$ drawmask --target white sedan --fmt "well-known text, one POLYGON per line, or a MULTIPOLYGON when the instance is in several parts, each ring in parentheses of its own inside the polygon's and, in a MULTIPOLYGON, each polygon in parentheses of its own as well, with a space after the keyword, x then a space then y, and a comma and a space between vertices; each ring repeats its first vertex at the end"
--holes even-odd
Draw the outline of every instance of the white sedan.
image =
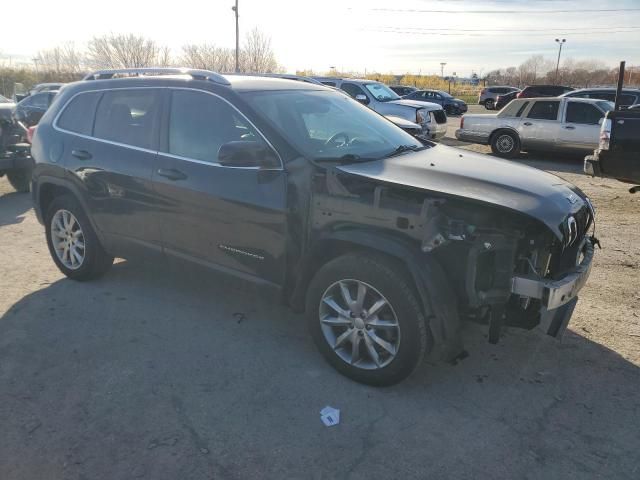
POLYGON ((606 112, 615 108, 612 102, 593 99, 571 98, 521 98, 512 101, 496 114, 482 114, 464 115, 461 119, 460 127, 455 134, 456 138, 463 141, 491 145, 492 151, 497 155, 509 158, 517 156, 521 150, 590 152, 597 148, 601 123, 606 112))

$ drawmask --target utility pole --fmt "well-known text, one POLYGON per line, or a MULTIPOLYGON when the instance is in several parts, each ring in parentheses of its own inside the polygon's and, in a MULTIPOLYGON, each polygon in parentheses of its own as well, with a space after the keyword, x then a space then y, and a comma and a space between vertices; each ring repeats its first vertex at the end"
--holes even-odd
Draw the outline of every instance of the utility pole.
POLYGON ((444 67, 445 67, 447 63, 446 62, 442 62, 440 63, 441 69, 441 78, 444 78, 444 73, 443 75, 444 67))
POLYGON ((239 74, 239 29, 238 0, 235 0, 235 5, 231 7, 235 14, 236 32, 236 37, 235 58, 235 72, 239 74))
POLYGON ((561 40, 557 38, 555 40, 559 45, 559 51, 557 60, 557 64, 555 76, 555 84, 559 83, 558 82, 559 63, 563 44, 566 42, 566 38, 561 40))

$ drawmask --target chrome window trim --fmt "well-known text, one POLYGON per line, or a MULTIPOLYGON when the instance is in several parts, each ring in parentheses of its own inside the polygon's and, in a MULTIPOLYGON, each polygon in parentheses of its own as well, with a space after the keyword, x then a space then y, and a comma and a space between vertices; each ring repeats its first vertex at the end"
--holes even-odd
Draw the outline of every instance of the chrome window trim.
POLYGON ((278 151, 273 145, 251 120, 246 117, 241 111, 225 98, 213 92, 199 88, 164 86, 146 86, 144 87, 117 87, 113 88, 84 90, 76 93, 70 98, 65 103, 55 117, 52 124, 54 130, 86 139, 93 140, 112 145, 128 148, 139 151, 156 154, 172 158, 215 167, 248 170, 284 171, 284 163, 278 151), (225 102, 241 116, 260 136, 265 142, 275 153, 280 163, 280 167, 261 167, 257 166, 245 167, 231 166, 223 165, 218 162, 212 162, 189 158, 161 151, 160 149, 154 150, 104 139, 67 130, 59 126, 58 123, 60 117, 68 107, 73 100, 80 95, 90 93, 100 93, 109 91, 128 90, 144 90, 142 89, 173 90, 185 90, 205 93, 220 99, 225 102))

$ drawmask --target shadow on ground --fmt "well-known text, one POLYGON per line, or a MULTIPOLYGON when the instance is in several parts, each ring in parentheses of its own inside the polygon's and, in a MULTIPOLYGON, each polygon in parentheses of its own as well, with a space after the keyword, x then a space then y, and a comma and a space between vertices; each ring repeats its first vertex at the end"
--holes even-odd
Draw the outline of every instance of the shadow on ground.
POLYGON ((6 225, 21 223, 24 219, 24 215, 32 206, 32 202, 30 194, 26 193, 10 192, 4 194, 0 194, 0 227, 6 225))
POLYGON ((0 318, 0 479, 42 478, 97 479, 144 478, 158 479, 247 478, 528 478, 532 479, 639 478, 640 470, 638 427, 640 417, 640 376, 638 368, 609 349, 570 332, 562 344, 535 332, 508 332, 497 347, 487 344, 483 328, 470 325, 465 334, 470 357, 456 365, 424 365, 405 383, 386 389, 367 388, 341 377, 321 360, 307 334, 302 319, 243 285, 193 268, 118 263, 104 279, 86 284, 62 279, 21 299, 0 318), (326 429, 319 420, 319 410, 328 404, 342 410, 341 425, 326 429))

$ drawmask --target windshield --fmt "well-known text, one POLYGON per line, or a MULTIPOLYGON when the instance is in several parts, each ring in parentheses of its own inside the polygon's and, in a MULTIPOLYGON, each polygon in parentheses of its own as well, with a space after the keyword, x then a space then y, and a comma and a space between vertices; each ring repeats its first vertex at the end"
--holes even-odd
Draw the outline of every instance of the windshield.
POLYGON ((420 142, 378 114, 345 95, 331 91, 292 90, 288 91, 244 92, 245 99, 260 115, 267 122, 271 124, 293 145, 306 157, 315 160, 335 160, 350 161, 378 159, 409 149, 425 148, 420 142))
POLYGON ((614 110, 615 106, 614 102, 608 101, 599 101, 597 103, 600 108, 605 111, 605 112, 614 110))
POLYGON ((369 83, 365 85, 366 89, 373 95, 376 100, 384 102, 394 100, 400 99, 400 97, 388 87, 386 85, 379 83, 369 83))

